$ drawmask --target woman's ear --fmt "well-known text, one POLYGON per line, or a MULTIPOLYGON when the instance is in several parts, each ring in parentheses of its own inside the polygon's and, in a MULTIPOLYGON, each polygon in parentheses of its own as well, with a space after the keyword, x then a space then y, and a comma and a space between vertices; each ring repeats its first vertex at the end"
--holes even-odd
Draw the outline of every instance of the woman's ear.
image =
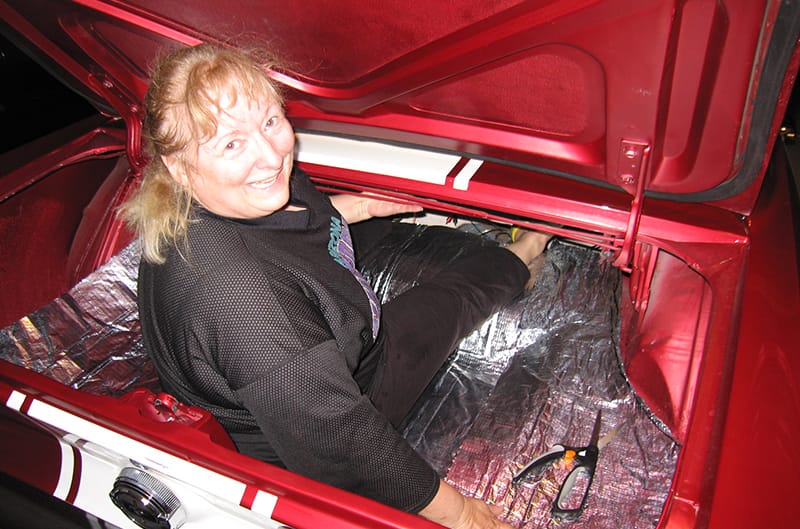
POLYGON ((172 154, 168 155, 160 155, 162 161, 170 175, 177 183, 185 187, 189 187, 189 182, 186 170, 185 169, 185 165, 181 159, 181 157, 176 154, 172 154))

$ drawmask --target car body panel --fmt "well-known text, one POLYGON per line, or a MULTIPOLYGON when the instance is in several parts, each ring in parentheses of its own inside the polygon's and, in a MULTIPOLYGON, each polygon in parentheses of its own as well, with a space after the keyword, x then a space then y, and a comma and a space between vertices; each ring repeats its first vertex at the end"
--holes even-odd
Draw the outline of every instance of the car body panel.
POLYGON ((269 35, 287 67, 274 75, 291 88, 292 113, 298 127, 416 144, 558 172, 562 175, 635 191, 628 155, 631 143, 647 146, 648 157, 639 169, 650 193, 692 202, 725 200, 726 208, 748 212, 756 196, 734 197, 764 177, 759 161, 769 149, 777 97, 788 60, 785 50, 795 32, 791 3, 761 1, 544 1, 495 3, 486 5, 381 3, 379 15, 360 3, 336 5, 334 18, 325 3, 305 4, 299 13, 292 4, 263 2, 221 12, 216 2, 197 2, 187 11, 180 2, 113 2, 86 0, 68 4, 39 0, 5 3, 5 17, 22 32, 39 35, 38 45, 130 122, 136 121, 149 67, 159 49, 176 42, 191 43, 201 39, 245 41, 246 36, 269 35), (369 51, 359 50, 364 38, 370 38, 369 51), (427 17, 416 16, 419 9, 434 11, 427 17), (771 89, 769 94, 759 93, 760 85, 771 89))
POLYGON ((181 500, 188 497, 193 513, 200 513, 190 527, 219 527, 221 522, 233 527, 279 527, 280 522, 295 527, 406 527, 423 529, 436 526, 418 517, 402 513, 366 499, 289 473, 230 451, 231 442, 210 415, 200 410, 189 410, 193 420, 175 421, 158 419, 146 392, 118 399, 77 392, 44 377, 33 377, 23 368, 4 363, 0 387, 5 416, 29 425, 24 429, 14 428, 11 432, 25 431, 27 435, 3 439, 4 454, 17 453, 22 466, 14 467, 4 460, 2 471, 27 481, 31 473, 40 477, 33 485, 120 527, 136 527, 113 506, 108 498, 114 479, 122 468, 133 465, 143 468, 182 493, 181 500))
MULTIPOLYGON (((52 136, 50 146, 6 154, 0 186, 0 213, 20 223, 3 225, 3 245, 13 256, 3 274, 2 325, 7 325, 63 292, 127 245, 131 238, 113 212, 135 186, 143 163, 140 120, 148 68, 159 50, 209 40, 245 45, 267 34, 287 66, 271 75, 286 86, 287 112, 298 132, 298 162, 323 190, 371 191, 449 214, 540 229, 615 253, 615 264, 626 273, 622 315, 621 358, 629 380, 648 407, 681 446, 678 468, 659 528, 756 526, 790 527, 791 514, 774 508, 774 490, 791 490, 799 468, 788 448, 800 434, 798 388, 798 297, 798 200, 777 133, 800 63, 797 44, 800 2, 764 0, 571 1, 386 3, 241 3, 239 10, 217 2, 0 0, 3 26, 57 74, 95 103, 104 116, 52 136)), ((21 433, 7 442, 41 455, 36 479, 17 461, 3 460, 2 470, 115 523, 105 487, 93 494, 76 481, 76 462, 103 470, 110 481, 137 449, 108 453, 97 446, 129 439, 158 453, 150 467, 191 465, 237 484, 221 511, 240 513, 249 524, 256 496, 273 505, 263 515, 295 527, 431 527, 423 520, 232 453, 192 425, 154 423, 129 402, 95 397, 67 388, 25 369, 2 365, 3 422, 21 433), (30 408, 70 420, 50 423, 30 408), (103 433, 96 439, 70 422, 103 433)))
POLYGON ((800 308, 800 280, 798 259, 800 239, 800 218, 796 215, 800 175, 791 173, 783 146, 776 146, 769 178, 752 217, 752 243, 743 290, 741 323, 733 328, 738 334, 733 380, 724 429, 719 440, 720 464, 709 521, 709 527, 790 527, 795 523, 779 509, 763 508, 775 501, 775 490, 791 490, 796 487, 798 464, 793 461, 793 440, 800 433, 797 419, 800 415, 800 356, 798 348, 800 329, 796 323, 800 308), (765 447, 770 455, 768 462, 757 456, 765 447))

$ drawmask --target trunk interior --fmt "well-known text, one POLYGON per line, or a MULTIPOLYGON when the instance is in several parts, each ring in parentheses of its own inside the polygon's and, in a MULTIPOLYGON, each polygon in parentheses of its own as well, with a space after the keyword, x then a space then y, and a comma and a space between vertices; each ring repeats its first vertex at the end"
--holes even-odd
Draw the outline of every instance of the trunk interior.
MULTIPOLYGON (((570 519, 575 527, 652 527, 660 517, 671 492, 710 322, 712 296, 708 281, 682 259, 654 246, 643 249, 645 271, 631 273, 619 271, 611 251, 561 236, 554 239, 541 262, 535 284, 520 300, 502 310, 465 339, 421 399, 403 431, 407 439, 447 480, 466 493, 505 506, 509 521, 520 527, 551 526, 570 519), (512 485, 514 475, 555 444, 585 447, 598 417, 602 447, 593 483, 580 476, 564 509, 581 509, 582 491, 589 488, 586 505, 579 517, 551 510, 568 468, 555 465, 512 485)), ((119 397, 139 388, 159 394, 158 380, 141 344, 135 298, 138 249, 112 214, 133 182, 122 145, 113 129, 97 129, 75 139, 75 153, 90 143, 108 154, 71 160, 72 152, 64 152, 48 167, 22 167, 10 175, 20 184, 4 188, 0 210, 2 245, 14 252, 3 264, 4 295, 0 336, 0 358, 50 377, 81 392, 119 397)), ((390 236, 360 255, 360 266, 384 301, 445 266, 455 255, 475 245, 505 243, 509 230, 508 224, 459 216, 445 209, 412 222, 394 222, 390 236)))

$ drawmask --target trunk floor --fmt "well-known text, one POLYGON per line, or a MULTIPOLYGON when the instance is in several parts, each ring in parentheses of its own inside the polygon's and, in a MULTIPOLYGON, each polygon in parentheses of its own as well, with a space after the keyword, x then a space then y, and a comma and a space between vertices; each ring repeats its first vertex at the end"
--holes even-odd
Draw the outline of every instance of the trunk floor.
MULTIPOLYGON (((452 484, 466 494, 503 506, 507 521, 520 528, 565 526, 608 529, 654 527, 660 517, 676 465, 678 447, 641 402, 625 377, 619 361, 619 313, 621 274, 611 263, 611 257, 592 249, 553 241, 539 264, 535 286, 514 304, 503 309, 465 339, 420 400, 403 433, 410 443, 452 484), (614 430, 618 431, 600 453, 596 471, 583 512, 574 521, 554 518, 550 509, 569 468, 553 466, 513 487, 510 480, 523 467, 557 443, 578 447, 588 444, 598 411, 602 411, 601 437, 614 430)), ((390 235, 386 247, 367 254, 365 267, 379 272, 368 276, 385 301, 434 271, 476 243, 472 234, 454 234, 450 228, 419 228, 390 235)), ((484 228, 468 224, 465 231, 497 237, 484 228)), ((570 508, 581 503, 573 498, 570 508)))
MULTIPOLYGON (((619 362, 619 334, 620 272, 610 265, 610 257, 589 248, 554 242, 541 261, 535 286, 520 299, 500 311, 464 339, 426 391, 403 429, 403 434, 443 477, 464 493, 503 506, 507 521, 519 529, 539 527, 634 528, 654 527, 660 517, 674 473, 679 447, 645 408, 628 383, 619 362), (551 515, 551 507, 568 468, 555 465, 513 487, 510 480, 522 467, 557 443, 580 447, 588 443, 597 412, 602 411, 601 436, 618 428, 616 435, 601 451, 583 512, 574 521, 560 520, 551 515)), ((133 244, 64 295, 0 332, 0 358, 22 365, 81 390, 96 394, 120 395, 140 386, 159 391, 157 377, 142 347, 135 298, 138 248, 133 244)), ((499 236, 481 226, 467 224, 458 229, 392 223, 389 233, 359 252, 361 268, 384 302, 465 252, 484 244, 496 244, 499 236)))

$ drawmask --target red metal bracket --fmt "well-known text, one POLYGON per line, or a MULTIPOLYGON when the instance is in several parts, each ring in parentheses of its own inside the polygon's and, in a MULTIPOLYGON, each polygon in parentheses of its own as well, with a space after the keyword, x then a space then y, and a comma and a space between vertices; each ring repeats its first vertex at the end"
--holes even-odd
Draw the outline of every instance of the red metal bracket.
POLYGON ((623 242, 613 264, 629 274, 635 266, 634 260, 638 254, 635 250, 637 235, 643 207, 644 194, 646 187, 646 173, 650 150, 650 145, 646 143, 627 140, 622 140, 619 156, 617 176, 621 185, 629 190, 633 190, 634 197, 632 201, 630 213, 623 242))
POLYGON ((101 94, 109 101, 115 102, 114 108, 119 111, 122 118, 125 123, 127 132, 127 157, 132 170, 135 174, 139 175, 146 162, 141 139, 142 124, 144 116, 143 110, 127 93, 122 90, 105 74, 90 74, 89 82, 96 92, 101 94))

